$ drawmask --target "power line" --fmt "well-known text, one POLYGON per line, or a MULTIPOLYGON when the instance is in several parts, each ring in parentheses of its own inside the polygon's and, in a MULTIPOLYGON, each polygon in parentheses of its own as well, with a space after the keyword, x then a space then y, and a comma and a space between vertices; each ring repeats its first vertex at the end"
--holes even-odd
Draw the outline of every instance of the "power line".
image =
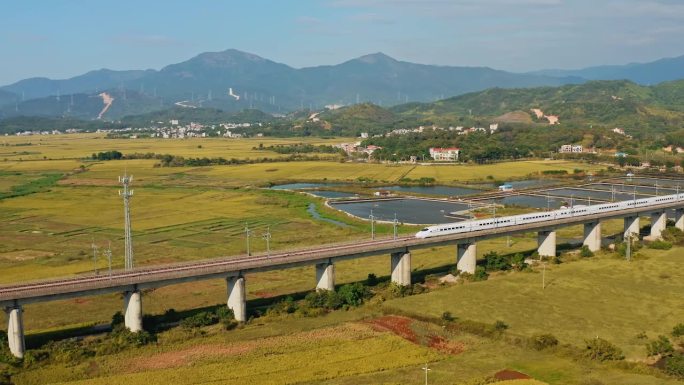
POLYGON ((119 177, 119 181, 123 186, 123 192, 119 190, 119 195, 122 196, 124 204, 125 224, 125 270, 130 270, 134 268, 133 257, 133 252, 131 228, 130 209, 130 200, 133 195, 133 190, 129 190, 129 186, 132 181, 133 177, 125 174, 123 177, 119 177))

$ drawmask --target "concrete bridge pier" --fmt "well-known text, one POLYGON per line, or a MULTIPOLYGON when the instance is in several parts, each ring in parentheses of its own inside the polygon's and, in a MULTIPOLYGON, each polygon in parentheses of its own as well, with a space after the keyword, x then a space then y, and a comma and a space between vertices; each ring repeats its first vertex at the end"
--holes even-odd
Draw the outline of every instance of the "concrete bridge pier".
POLYGON ((20 305, 15 304, 14 306, 5 309, 8 317, 8 330, 7 332, 10 351, 12 355, 18 358, 23 358, 25 351, 25 344, 23 322, 23 310, 20 305))
POLYGON ((657 212, 651 213, 651 224, 650 239, 654 240, 662 238, 662 232, 665 230, 667 222, 667 216, 666 211, 659 211, 657 212))
POLYGON ((592 222, 584 223, 584 238, 583 245, 588 247, 589 250, 593 252, 599 251, 601 247, 601 225, 600 221, 596 221, 592 222))
POLYGON ((391 254, 391 281, 396 284, 402 286, 407 286, 411 285, 411 256, 410 251, 406 250, 404 251, 391 254))
POLYGON ((315 265, 316 273, 316 283, 317 281, 316 290, 326 290, 333 291, 335 288, 335 267, 331 259, 323 263, 319 263, 315 265))
POLYGON ((135 290, 131 291, 124 292, 124 324, 127 329, 132 332, 139 332, 143 330, 142 296, 140 290, 135 290))
POLYGON ((238 276, 229 277, 226 279, 227 283, 227 289, 228 295, 227 306, 233 311, 235 319, 240 322, 246 322, 246 303, 245 280, 244 276, 240 275, 238 276))
POLYGON ((476 264, 477 247, 476 243, 463 243, 457 245, 457 270, 467 273, 471 274, 475 274, 476 264))
POLYGON ((675 210, 675 227, 679 229, 680 230, 684 231, 684 208, 680 208, 675 210))
POLYGON ((557 241, 556 243, 557 236, 555 230, 548 230, 544 231, 538 231, 538 253, 540 257, 556 257, 556 249, 557 241))
POLYGON ((640 220, 639 216, 630 216, 624 218, 624 233, 623 238, 626 239, 631 236, 631 237, 638 236, 640 231, 640 220))

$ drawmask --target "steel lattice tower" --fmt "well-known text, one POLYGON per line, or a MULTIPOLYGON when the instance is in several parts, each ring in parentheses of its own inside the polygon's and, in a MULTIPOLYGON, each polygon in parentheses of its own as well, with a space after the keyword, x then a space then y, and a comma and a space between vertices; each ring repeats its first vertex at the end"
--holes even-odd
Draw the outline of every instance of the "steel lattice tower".
POLYGON ((130 200, 133 194, 133 190, 128 189, 133 177, 125 174, 123 177, 119 177, 119 181, 123 186, 123 191, 119 191, 119 195, 122 196, 124 204, 125 224, 125 270, 130 270, 134 268, 133 256, 132 236, 130 214, 130 200))

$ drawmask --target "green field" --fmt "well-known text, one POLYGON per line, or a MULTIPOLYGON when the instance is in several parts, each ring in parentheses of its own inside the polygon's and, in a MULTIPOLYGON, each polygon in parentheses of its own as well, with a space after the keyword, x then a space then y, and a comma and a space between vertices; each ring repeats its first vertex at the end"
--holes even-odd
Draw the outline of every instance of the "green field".
MULTIPOLYGON (((650 338, 669 332, 674 324, 684 321, 683 303, 684 281, 678 265, 684 250, 676 248, 667 251, 643 250, 640 257, 629 264, 606 252, 595 258, 549 266, 546 275, 548 287, 542 291, 540 270, 493 275, 488 281, 447 287, 432 287, 431 293, 369 304, 355 310, 339 311, 321 317, 277 316, 256 318, 242 328, 228 332, 212 327, 191 335, 178 328, 160 334, 158 344, 73 362, 31 367, 14 378, 17 385, 59 382, 154 384, 185 382, 179 379, 194 378, 196 383, 318 383, 347 384, 370 383, 404 384, 423 381, 422 364, 431 361, 431 384, 474 384, 504 368, 519 370, 546 384, 595 384, 584 380, 594 378, 605 384, 675 384, 670 380, 653 377, 653 371, 644 367, 634 370, 576 360, 553 352, 539 352, 498 340, 447 330, 438 325, 411 320, 412 330, 422 337, 438 336, 461 350, 456 354, 433 348, 422 339, 412 342, 394 331, 376 327, 373 320, 388 312, 438 317, 447 310, 460 319, 490 323, 501 319, 509 325, 508 335, 523 338, 539 332, 553 333, 563 343, 580 347, 584 339, 600 336, 622 347, 630 361, 644 361, 645 351, 642 331, 650 338)), ((123 267, 123 213, 117 177, 125 172, 134 175, 132 211, 136 265, 148 265, 246 253, 245 225, 255 232, 250 244, 254 253, 265 253, 264 231, 271 230, 273 250, 369 238, 369 224, 324 206, 322 200, 304 194, 260 188, 272 183, 303 181, 353 182, 360 180, 394 184, 403 178, 434 178, 440 185, 520 178, 550 170, 600 170, 598 166, 572 162, 528 161, 481 165, 410 165, 350 163, 323 161, 254 163, 236 166, 185 167, 155 167, 157 160, 87 161, 79 159, 97 151, 152 152, 185 156, 253 158, 279 154, 252 150, 253 146, 301 142, 288 139, 106 140, 91 134, 42 137, 4 137, 11 144, 31 142, 30 146, 3 147, 7 160, 0 160, 0 284, 81 274, 106 273, 107 263, 101 255, 95 265, 90 244, 94 241, 101 249, 111 242, 114 269, 123 267), (348 228, 313 219, 306 209, 313 202, 321 215, 347 223, 348 228)), ((31 342, 41 334, 106 322, 122 307, 121 294, 25 305, 25 323, 31 342)), ((143 293, 145 314, 161 314, 171 308, 182 312, 226 303, 226 288, 223 279, 164 287, 143 293)), ((307 292, 314 287, 314 268, 307 267, 247 275, 248 307, 252 313, 269 298, 307 292)), ((455 266, 454 246, 412 251, 414 279, 421 282, 426 274, 442 275, 455 266)), ((386 280, 389 273, 389 255, 337 263, 336 283, 362 282, 372 273, 386 280)), ((478 242, 478 257, 492 250, 501 253, 532 252, 536 247, 536 233, 478 242)), ((577 240, 583 230, 578 226, 558 230, 559 241, 577 240)), ((622 221, 608 221, 603 224, 604 236, 622 232, 622 221)), ((330 144, 345 140, 306 139, 305 143, 330 144)), ((380 236, 391 234, 389 225, 378 225, 380 236)), ((400 232, 411 233, 417 229, 402 225, 400 232)))

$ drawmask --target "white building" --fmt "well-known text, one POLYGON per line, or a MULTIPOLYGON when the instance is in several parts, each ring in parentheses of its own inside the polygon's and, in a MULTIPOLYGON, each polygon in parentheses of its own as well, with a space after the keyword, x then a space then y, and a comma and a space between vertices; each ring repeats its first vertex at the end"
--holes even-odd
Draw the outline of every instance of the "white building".
POLYGON ((459 148, 452 147, 450 148, 430 148, 429 153, 433 160, 438 161, 457 161, 459 156, 460 150, 459 148))
POLYGON ((561 153, 582 153, 583 151, 583 146, 581 145, 562 145, 559 150, 558 152, 561 153))

